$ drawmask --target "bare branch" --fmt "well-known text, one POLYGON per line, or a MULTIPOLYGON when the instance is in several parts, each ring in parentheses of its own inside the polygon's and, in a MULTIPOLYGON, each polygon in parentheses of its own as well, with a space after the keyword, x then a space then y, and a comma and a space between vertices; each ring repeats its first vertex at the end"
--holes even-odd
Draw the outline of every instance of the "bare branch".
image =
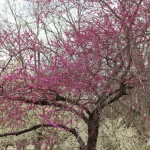
POLYGON ((67 131, 74 135, 78 142, 81 148, 82 147, 85 145, 85 144, 82 139, 80 135, 78 133, 74 128, 69 128, 64 125, 60 124, 52 125, 54 124, 37 124, 39 125, 35 125, 30 128, 22 130, 17 132, 13 132, 2 134, 0 134, 0 137, 4 137, 14 135, 12 136, 17 136, 22 134, 27 133, 31 131, 33 131, 39 128, 45 128, 43 127, 49 128, 47 127, 62 128, 66 130, 64 131, 67 131))

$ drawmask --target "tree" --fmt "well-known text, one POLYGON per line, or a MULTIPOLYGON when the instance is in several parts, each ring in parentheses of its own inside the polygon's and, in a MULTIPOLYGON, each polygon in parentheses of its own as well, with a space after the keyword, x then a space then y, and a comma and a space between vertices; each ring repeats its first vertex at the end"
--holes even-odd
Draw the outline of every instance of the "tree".
POLYGON ((140 88, 144 91, 148 85, 150 68, 149 67, 150 62, 149 41, 149 3, 147 0, 119 0, 73 1, 62 1, 34 1, 30 10, 32 16, 28 17, 21 14, 18 15, 10 4, 10 11, 14 18, 14 22, 5 22, 0 30, 0 35, 1 53, 7 55, 8 60, 1 69, 1 74, 0 83, 1 87, 0 92, 0 100, 1 102, 0 109, 4 114, 0 119, 2 124, 11 127, 12 132, 0 134, 0 137, 12 135, 18 135, 26 133, 39 128, 54 128, 64 130, 73 134, 79 144, 80 149, 95 150, 98 136, 98 131, 103 118, 103 111, 108 106, 126 97, 132 97, 131 90, 140 88), (26 129, 18 130, 25 121, 27 113, 32 110, 39 110, 35 114, 39 120, 39 124, 36 124, 26 129), (87 126, 87 143, 84 142, 75 125, 76 119, 84 121, 87 126), (14 67, 12 71, 9 70, 14 63, 14 67))

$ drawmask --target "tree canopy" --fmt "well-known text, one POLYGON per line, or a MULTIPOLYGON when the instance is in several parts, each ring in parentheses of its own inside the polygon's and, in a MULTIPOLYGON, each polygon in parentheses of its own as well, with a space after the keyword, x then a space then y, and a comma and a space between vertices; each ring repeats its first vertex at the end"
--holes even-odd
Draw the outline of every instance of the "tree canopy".
POLYGON ((0 122, 5 126, 11 128, 12 132, 0 134, 0 137, 12 135, 19 135, 43 127, 61 129, 74 135, 77 140, 80 149, 83 150, 86 146, 88 150, 95 150, 97 141, 99 127, 103 117, 103 110, 108 106, 126 97, 132 99, 131 105, 136 103, 137 101, 133 91, 139 89, 146 95, 146 91, 149 84, 150 74, 150 65, 149 34, 150 21, 149 4, 148 0, 113 0, 80 1, 70 0, 52 1, 34 1, 26 2, 26 9, 18 12, 14 1, 13 5, 8 1, 9 14, 13 19, 4 18, 1 23, 0 36, 0 53, 2 58, 2 62, 0 68, 0 112, 1 110, 0 122), (82 120, 87 126, 87 143, 85 143, 77 129, 76 120, 82 120), (26 117, 30 111, 34 111, 39 123, 31 125, 27 128, 22 128, 26 122, 26 117))

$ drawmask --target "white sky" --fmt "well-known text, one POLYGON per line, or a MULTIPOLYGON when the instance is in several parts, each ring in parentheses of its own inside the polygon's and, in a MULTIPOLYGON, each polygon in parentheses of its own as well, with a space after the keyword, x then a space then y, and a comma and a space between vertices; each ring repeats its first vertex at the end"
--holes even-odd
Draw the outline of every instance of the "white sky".
POLYGON ((0 10, 1 8, 2 7, 5 0, 0 0, 0 10))
MULTIPOLYGON (((0 0, 0 11, 1 13, 2 9, 6 4, 5 4, 7 0, 0 0)), ((24 3, 29 1, 23 0, 17 0, 15 1, 19 3, 19 4, 24 3)), ((8 0, 11 2, 13 2, 13 0, 8 0)))

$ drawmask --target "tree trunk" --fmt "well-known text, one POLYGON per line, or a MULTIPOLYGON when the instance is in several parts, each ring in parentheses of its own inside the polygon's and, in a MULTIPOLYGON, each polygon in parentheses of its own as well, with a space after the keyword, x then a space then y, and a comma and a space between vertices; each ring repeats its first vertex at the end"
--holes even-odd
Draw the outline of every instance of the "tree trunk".
POLYGON ((88 134, 87 149, 85 150, 96 150, 96 146, 98 137, 99 123, 99 119, 100 121, 99 116, 99 112, 98 111, 94 111, 92 115, 89 117, 88 130, 88 134))

